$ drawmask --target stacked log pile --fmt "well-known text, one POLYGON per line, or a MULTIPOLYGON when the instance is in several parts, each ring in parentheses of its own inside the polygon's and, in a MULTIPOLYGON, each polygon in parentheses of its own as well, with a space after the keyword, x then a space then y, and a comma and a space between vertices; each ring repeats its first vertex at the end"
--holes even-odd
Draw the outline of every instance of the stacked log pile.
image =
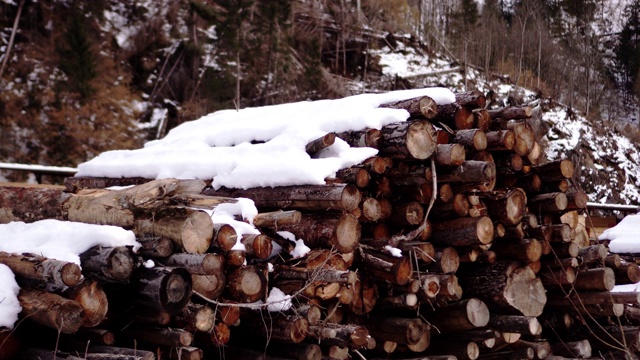
POLYGON ((0 253, 0 262, 9 266, 19 278, 24 319, 13 333, 0 332, 1 337, 25 358, 55 358, 54 348, 65 352, 70 359, 187 359, 214 358, 241 359, 375 359, 538 359, 589 358, 605 352, 616 357, 640 351, 640 314, 638 293, 610 293, 614 285, 640 281, 640 267, 609 253, 605 245, 594 243, 578 225, 579 212, 586 207, 587 195, 572 183, 574 165, 568 159, 543 163, 541 148, 527 119, 533 114, 530 107, 511 107, 489 110, 480 91, 457 94, 455 103, 440 106, 426 96, 383 106, 406 109, 411 115, 409 121, 376 129, 330 134, 307 145, 311 157, 340 138, 354 146, 376 147, 380 155, 326 179, 326 185, 214 190, 201 180, 68 178, 67 190, 0 187, 0 222, 54 219, 121 226, 133 230, 143 247, 135 254, 130 248, 93 248, 81 255, 82 267, 33 255, 0 253), (230 225, 214 223, 206 212, 240 198, 252 199, 260 213, 252 220, 260 234, 238 234, 230 225), (312 249, 302 257, 291 256, 297 245, 289 233, 312 249), (103 189, 115 185, 137 185, 120 191, 103 189), (267 297, 281 291, 292 298, 281 297, 267 297))

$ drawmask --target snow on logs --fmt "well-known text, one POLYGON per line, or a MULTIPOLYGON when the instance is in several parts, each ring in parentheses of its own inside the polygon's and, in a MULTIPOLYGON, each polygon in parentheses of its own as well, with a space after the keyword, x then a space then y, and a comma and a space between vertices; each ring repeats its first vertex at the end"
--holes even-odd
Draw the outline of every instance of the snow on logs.
POLYGON ((229 357, 318 359, 345 358, 358 352, 369 358, 513 358, 556 355, 574 356, 607 346, 582 327, 606 321, 607 317, 624 315, 625 337, 634 352, 640 344, 638 294, 610 293, 613 285, 640 281, 640 267, 610 256, 604 245, 592 245, 578 222, 578 212, 586 207, 586 193, 572 186, 574 163, 565 159, 542 164, 540 148, 529 122, 533 110, 527 106, 485 109, 486 100, 478 90, 457 94, 455 103, 440 106, 426 96, 381 106, 407 110, 410 120, 378 128, 329 134, 309 142, 305 150, 313 158, 340 138, 352 146, 378 148, 378 155, 326 179, 326 184, 243 189, 210 189, 210 180, 69 178, 64 182, 68 190, 0 186, 0 222, 54 219, 117 225, 134 231, 142 247, 135 255, 129 248, 93 248, 80 255, 82 271, 79 266, 30 254, 0 254, 0 262, 12 268, 21 286, 22 315, 48 337, 67 332, 59 350, 115 354, 115 348, 147 349, 163 358, 229 357), (259 234, 240 234, 228 224, 214 223, 206 212, 242 197, 252 199, 259 211, 252 221, 259 234), (300 238, 311 250, 300 258, 292 256, 300 238), (581 335, 572 334, 573 319, 579 319, 581 335), (123 190, 103 189, 115 185, 137 185, 123 190))

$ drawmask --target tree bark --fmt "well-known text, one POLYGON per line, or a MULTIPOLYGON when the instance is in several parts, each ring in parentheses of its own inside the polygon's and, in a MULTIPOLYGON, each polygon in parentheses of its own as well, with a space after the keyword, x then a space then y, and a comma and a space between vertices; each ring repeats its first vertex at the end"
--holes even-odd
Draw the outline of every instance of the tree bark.
POLYGON ((436 102, 431 98, 427 96, 423 96, 419 97, 409 99, 397 101, 392 103, 384 104, 380 105, 381 108, 403 109, 407 111, 411 118, 420 119, 433 119, 437 114, 438 108, 436 102))
POLYGON ((58 295, 38 290, 33 290, 21 289, 19 294, 18 299, 22 308, 22 314, 30 320, 63 333, 73 333, 79 330, 84 321, 84 309, 78 302, 64 298, 58 295))
POLYGON ((465 160, 466 156, 466 152, 464 146, 461 144, 455 143, 457 144, 438 144, 436 153, 434 159, 437 165, 446 166, 459 166, 463 164, 465 160))
POLYGON ((80 268, 77 264, 47 258, 33 254, 24 254, 22 255, 0 252, 0 263, 9 267, 15 275, 25 278, 45 283, 59 289, 69 286, 74 286, 81 282, 82 276, 80 268))
POLYGON ((337 133, 336 136, 345 141, 349 146, 354 147, 366 147, 379 148, 382 141, 382 134, 380 130, 376 129, 366 129, 362 130, 357 130, 340 133, 337 133))
POLYGON ((137 268, 132 277, 132 286, 137 297, 135 301, 154 310, 165 311, 171 314, 178 313, 188 302, 192 292, 192 282, 188 272, 181 268, 161 267, 157 266, 149 269, 143 267, 137 268))
POLYGON ((357 219, 353 215, 347 214, 315 213, 317 214, 306 214, 298 224, 288 225, 281 226, 280 230, 292 232, 298 238, 302 238, 307 246, 314 248, 318 247, 327 248, 335 247, 339 251, 343 253, 349 253, 353 251, 359 243, 361 232, 361 226, 357 219))
POLYGON ((452 140, 453 143, 456 143, 464 146, 466 150, 471 151, 484 151, 487 147, 487 139, 486 135, 483 130, 475 129, 470 129, 466 130, 457 130, 455 136, 452 140))
POLYGON ((134 270, 136 261, 131 247, 107 247, 95 246, 79 255, 84 274, 88 277, 107 282, 123 283, 128 282, 134 270))
POLYGON ((480 217, 476 218, 461 218, 432 224, 432 234, 430 239, 433 244, 440 244, 444 246, 471 246, 488 244, 492 242, 494 233, 494 227, 490 217, 480 217))
POLYGON ((441 333, 452 333, 475 329, 486 326, 490 318, 489 310, 484 302, 476 298, 471 298, 439 308, 434 312, 425 313, 424 316, 429 321, 430 325, 436 329, 441 333))

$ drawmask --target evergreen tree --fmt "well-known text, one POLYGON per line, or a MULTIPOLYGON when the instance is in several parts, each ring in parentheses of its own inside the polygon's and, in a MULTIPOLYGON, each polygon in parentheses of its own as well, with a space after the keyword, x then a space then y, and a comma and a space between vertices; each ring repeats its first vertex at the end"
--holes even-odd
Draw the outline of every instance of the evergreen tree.
POLYGON ((82 101, 86 100, 94 93, 94 89, 90 82, 97 76, 95 56, 92 50, 84 17, 78 11, 74 11, 68 24, 67 29, 64 35, 62 44, 57 47, 60 63, 59 67, 67 76, 69 80, 66 86, 67 90, 78 93, 82 101))

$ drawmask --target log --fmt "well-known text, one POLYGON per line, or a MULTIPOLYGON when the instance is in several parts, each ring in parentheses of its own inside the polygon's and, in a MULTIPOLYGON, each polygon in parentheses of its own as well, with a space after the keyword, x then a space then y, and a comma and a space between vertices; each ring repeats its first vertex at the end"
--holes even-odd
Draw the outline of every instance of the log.
POLYGON ((466 152, 464 146, 458 143, 452 144, 438 144, 436 152, 434 159, 437 165, 444 166, 458 166, 463 164, 465 160, 466 156, 466 152))
POLYGON ((385 174, 387 171, 393 167, 393 159, 386 157, 376 157, 378 156, 369 158, 362 162, 361 166, 362 166, 371 173, 381 175, 385 174))
POLYGON ((528 106, 515 107, 517 106, 509 106, 496 109, 490 109, 489 113, 492 119, 496 119, 499 118, 505 120, 522 119, 526 119, 530 118, 533 114, 533 109, 528 106))
POLYGON ((319 138, 313 140, 308 143, 305 148, 306 153, 312 157, 316 157, 318 153, 322 150, 327 148, 334 144, 336 136, 336 133, 328 133, 323 136, 319 138))
POLYGON ((527 197, 525 192, 522 189, 516 188, 509 191, 498 191, 481 195, 482 200, 487 206, 488 213, 492 220, 499 222, 506 226, 520 223, 526 211, 527 197))
POLYGON ((207 305, 197 304, 190 302, 173 318, 173 322, 177 327, 182 328, 190 332, 200 331, 203 332, 211 332, 215 324, 215 310, 207 305))
POLYGON ((59 289, 68 286, 74 286, 80 283, 82 275, 80 268, 77 264, 47 258, 33 254, 24 254, 22 255, 0 252, 0 263, 9 267, 14 274, 21 277, 42 282, 59 289))
MULTIPOLYGON (((550 236, 546 240, 550 242, 571 242, 572 240, 571 233, 571 229, 569 225, 565 224, 553 224, 549 225, 544 225, 545 230, 550 232, 550 236)), ((584 251, 583 254, 590 258, 594 255, 586 253, 589 251, 584 251)))
MULTIPOLYGON (((598 244, 581 248, 579 251, 579 255, 582 259, 582 262, 587 265, 596 266, 600 266, 604 265, 604 261, 608 254, 608 248, 602 244, 598 244)), ((570 229, 568 225, 564 224, 569 230, 566 232, 570 232, 570 229)), ((639 277, 638 280, 633 282, 634 283, 640 281, 639 277)))
POLYGON ((407 344, 412 345, 419 342, 425 329, 421 320, 417 318, 405 318, 386 316, 370 316, 366 322, 366 326, 370 334, 379 341, 391 341, 400 344, 407 344))
POLYGON ((484 132, 489 131, 491 124, 491 119, 489 113, 486 109, 475 109, 472 111, 474 118, 474 124, 473 128, 478 128, 479 130, 486 131, 484 132))
POLYGON ((552 288, 569 287, 575 282, 576 278, 576 273, 572 267, 560 267, 558 268, 551 268, 543 269, 540 274, 540 279, 544 286, 550 289, 552 288))
POLYGON ((156 266, 152 268, 139 267, 132 276, 132 283, 136 297, 136 302, 151 309, 161 311, 165 311, 171 314, 178 313, 188 302, 192 292, 192 283, 191 278, 186 270, 181 268, 161 267, 156 266))
POLYGON ((424 121, 407 122, 395 123, 384 126, 381 130, 383 136, 383 140, 379 147, 380 155, 398 158, 423 160, 429 158, 436 150, 436 134, 435 129, 431 123, 424 121))
POLYGON ((155 360, 156 358, 153 352, 144 350, 111 346, 103 345, 98 345, 87 343, 89 344, 82 344, 81 350, 84 352, 85 350, 92 353, 97 353, 119 355, 129 356, 133 356, 137 359, 142 360, 155 360))
POLYGON ((353 284, 354 296, 350 305, 349 303, 349 308, 354 314, 363 315, 370 313, 372 311, 376 304, 378 296, 378 292, 375 283, 368 278, 360 278, 353 284))
POLYGON ((243 314, 242 321, 240 328, 253 336, 257 334, 262 338, 290 343, 301 343, 309 332, 310 325, 304 317, 296 316, 282 316, 270 317, 257 313, 243 314), (265 328, 265 322, 270 325, 265 328))
POLYGON ((80 284, 70 289, 66 292, 65 297, 78 303, 83 308, 84 316, 82 324, 83 327, 94 327, 99 325, 107 317, 108 307, 108 302, 107 295, 100 284, 95 281, 87 279, 80 284))
POLYGON ((263 234, 244 234, 242 237, 241 242, 245 247, 246 255, 251 258, 258 259, 266 259, 270 257, 272 253, 273 248, 272 239, 267 236, 263 234))
POLYGON ((178 253, 172 255, 165 259, 159 261, 166 266, 175 267, 180 267, 186 269, 190 274, 205 275, 214 275, 222 273, 224 270, 224 257, 218 254, 211 253, 199 254, 178 253))
POLYGON ((144 237, 135 239, 141 244, 141 247, 136 254, 144 258, 162 258, 170 256, 174 251, 174 247, 173 243, 170 238, 162 237, 144 237))
POLYGON ((485 133, 487 143, 486 150, 491 151, 512 151, 515 145, 515 133, 511 130, 501 130, 497 131, 490 131, 485 133))
POLYGON ((258 213, 253 219, 253 225, 256 227, 264 227, 276 229, 279 228, 279 225, 287 225, 296 224, 300 222, 302 216, 300 212, 296 210, 282 211, 284 210, 277 210, 279 211, 258 213))
POLYGON ((580 341, 564 342, 558 343, 553 345, 551 349, 553 353, 559 356, 563 356, 573 358, 590 358, 592 355, 592 349, 589 341, 585 339, 580 341))
POLYGON ((171 349, 169 359, 172 360, 199 360, 204 359, 203 350, 195 347, 179 347, 171 349))
POLYGON ((486 104, 486 98, 484 94, 476 89, 469 91, 455 94, 455 103, 465 107, 473 109, 480 108, 484 108, 486 104))
POLYGON ((361 232, 361 226, 356 217, 350 214, 345 214, 317 213, 315 214, 308 214, 303 217, 300 223, 291 225, 284 225, 279 228, 283 231, 288 231, 292 233, 298 238, 302 238, 307 246, 314 248, 320 247, 329 248, 334 247, 339 251, 343 253, 349 253, 353 251, 359 243, 361 232))
POLYGON ((468 297, 476 297, 486 302, 489 307, 499 311, 506 311, 527 316, 537 316, 541 314, 546 302, 546 292, 540 280, 535 275, 531 269, 516 262, 506 261, 499 261, 492 265, 474 268, 472 272, 466 272, 458 275, 460 284, 468 297))
POLYGON ((380 252, 366 246, 362 245, 359 248, 359 253, 362 263, 368 274, 370 274, 379 279, 382 279, 393 284, 401 285, 405 285, 411 280, 411 276, 413 271, 410 259, 406 256, 396 257, 380 252))
POLYGON ((145 343, 175 347, 190 346, 193 341, 193 334, 183 329, 156 328, 150 327, 128 327, 122 331, 122 335, 136 342, 141 342, 145 343))
POLYGON ((490 217, 479 217, 477 218, 461 218, 437 223, 433 223, 431 239, 431 243, 447 246, 467 246, 482 245, 492 243, 494 227, 490 217))
POLYGON ((332 336, 327 338, 326 336, 322 342, 326 344, 348 348, 364 348, 367 344, 367 340, 370 336, 369 330, 363 326, 352 324, 345 324, 327 323, 320 326, 315 326, 313 332, 327 334, 329 329, 332 336))
POLYGON ((429 271, 444 274, 450 274, 454 273, 458 270, 460 263, 460 258, 458 252, 455 248, 451 247, 446 247, 440 251, 436 252, 433 258, 434 261, 426 265, 425 269, 429 271))
POLYGON ((568 202, 566 194, 562 192, 557 192, 553 193, 549 193, 537 195, 532 197, 528 199, 528 204, 530 211, 534 213, 557 212, 565 210, 567 206, 568 202))
POLYGON ((394 206, 392 212, 390 219, 390 222, 396 226, 401 227, 417 225, 421 224, 424 219, 424 208, 420 203, 416 202, 408 202, 404 203, 399 203, 394 206))
POLYGON ((578 272, 575 283, 572 285, 579 291, 611 291, 615 285, 615 275, 612 269, 604 267, 605 268, 596 268, 578 272))
POLYGON ((79 330, 83 323, 84 319, 84 309, 78 302, 61 297, 61 296, 34 289, 21 289, 18 295, 18 299, 22 308, 22 315, 26 317, 30 320, 50 328, 55 329, 63 333, 73 333, 79 330))
POLYGON ((360 189, 367 188, 371 180, 371 175, 368 170, 360 167, 354 166, 355 167, 345 168, 338 171, 335 178, 325 178, 325 184, 334 184, 345 183, 354 185, 360 189))
POLYGON ((169 238, 173 241, 177 248, 189 253, 204 253, 209 249, 214 231, 214 226, 210 216, 206 212, 185 208, 173 208, 165 207, 153 213, 143 217, 136 218, 133 231, 139 237, 148 235, 155 236, 161 236, 169 238))
POLYGON ((382 208, 378 200, 373 198, 369 197, 363 200, 361 205, 362 207, 362 214, 359 221, 368 221, 372 222, 377 221, 382 217, 382 208))
POLYGON ((227 252, 224 253, 225 259, 225 263, 227 267, 238 267, 242 266, 247 263, 246 262, 245 250, 242 250, 239 249, 235 250, 231 250, 227 252))
MULTIPOLYGON (((437 172, 437 181, 440 183, 464 183, 472 182, 481 183, 495 181, 496 171, 495 164, 489 162, 468 160, 461 165, 457 167, 449 169, 439 169, 437 172)), ((430 169, 425 173, 426 179, 431 179, 432 177, 430 169)))
POLYGON ((315 211, 337 210, 342 211, 351 211, 357 208, 361 200, 361 193, 354 185, 346 184, 333 184, 331 185, 317 185, 279 186, 277 192, 271 188, 261 187, 246 189, 231 189, 223 188, 216 190, 210 189, 203 192, 205 195, 230 197, 237 198, 248 198, 254 201, 255 205, 260 211, 265 210, 274 210, 291 209, 315 211))
POLYGON ((80 259, 84 275, 88 277, 107 282, 121 283, 128 282, 133 272, 136 261, 131 247, 107 247, 95 246, 80 254, 80 259))
POLYGON ((349 271, 337 270, 328 266, 320 266, 312 268, 298 267, 284 265, 280 265, 275 268, 274 273, 273 281, 277 281, 281 279, 292 280, 301 280, 318 283, 335 283, 347 285, 355 282, 357 278, 355 272, 349 271))
POLYGON ((410 117, 416 119, 433 119, 437 114, 438 109, 437 104, 431 97, 425 96, 421 96, 419 97, 413 98, 380 105, 381 108, 403 109, 409 112, 410 117))
POLYGON ((453 201, 448 203, 444 203, 440 201, 435 201, 431 214, 433 219, 450 219, 460 217, 464 217, 469 215, 470 209, 470 204, 466 195, 459 193, 454 196, 453 201))
POLYGON ((487 325, 490 328, 502 332, 515 332, 530 335, 540 335, 542 332, 542 326, 536 317, 531 317, 515 315, 502 315, 492 314, 487 325))
MULTIPOLYGON (((213 250, 213 247, 225 252, 231 251, 236 244, 237 244, 238 236, 236 231, 231 225, 218 223, 213 225, 213 234, 209 250, 213 250)), ((254 219, 254 226, 255 224, 255 217, 254 219)))
POLYGON ((528 122, 514 121, 508 121, 506 125, 506 129, 513 131, 515 136, 514 151, 518 154, 522 156, 526 156, 533 150, 535 143, 535 134, 531 126, 528 122))
POLYGON ((457 130, 455 136, 452 140, 453 143, 456 143, 464 146, 466 150, 471 151, 484 151, 487 147, 487 139, 484 131, 477 129, 470 129, 466 130, 457 130))
POLYGON ((430 325, 440 333, 451 333, 474 329, 487 326, 490 316, 489 310, 484 302, 476 298, 470 298, 465 300, 442 307, 438 308, 436 312, 429 312, 424 314, 430 325))
POLYGON ((264 298, 266 296, 267 284, 267 280, 263 271, 263 270, 255 266, 247 266, 233 270, 228 274, 226 291, 227 290, 230 299, 243 303, 252 303, 264 298))
POLYGON ((365 129, 363 130, 357 130, 344 132, 340 133, 336 133, 336 136, 346 142, 349 146, 354 147, 367 147, 378 148, 382 140, 382 134, 380 130, 376 129, 365 129))
POLYGON ((438 105, 438 115, 430 121, 442 123, 452 129, 456 130, 471 129, 474 125, 474 117, 472 111, 455 103, 443 105, 438 105))
POLYGON ((549 162, 539 165, 533 167, 533 171, 545 182, 550 181, 559 181, 565 179, 569 179, 573 178, 574 172, 574 165, 570 160, 564 159, 549 162))
POLYGON ((497 255, 501 259, 519 260, 524 262, 531 263, 538 261, 542 255, 542 248, 540 242, 535 239, 519 239, 517 240, 511 240, 497 241, 492 245, 492 249, 497 255))
POLYGON ((299 360, 321 360, 322 356, 322 352, 320 346, 316 344, 312 344, 300 343, 301 344, 290 343, 272 342, 267 349, 267 352, 272 355, 299 360))
POLYGON ((552 248, 552 252, 556 257, 561 258, 576 258, 579 254, 579 247, 576 243, 572 242, 565 242, 561 243, 552 243, 550 244, 552 248))
POLYGON ((637 264, 624 262, 621 266, 614 270, 615 276, 615 285, 633 284, 639 282, 640 282, 640 268, 637 264))

